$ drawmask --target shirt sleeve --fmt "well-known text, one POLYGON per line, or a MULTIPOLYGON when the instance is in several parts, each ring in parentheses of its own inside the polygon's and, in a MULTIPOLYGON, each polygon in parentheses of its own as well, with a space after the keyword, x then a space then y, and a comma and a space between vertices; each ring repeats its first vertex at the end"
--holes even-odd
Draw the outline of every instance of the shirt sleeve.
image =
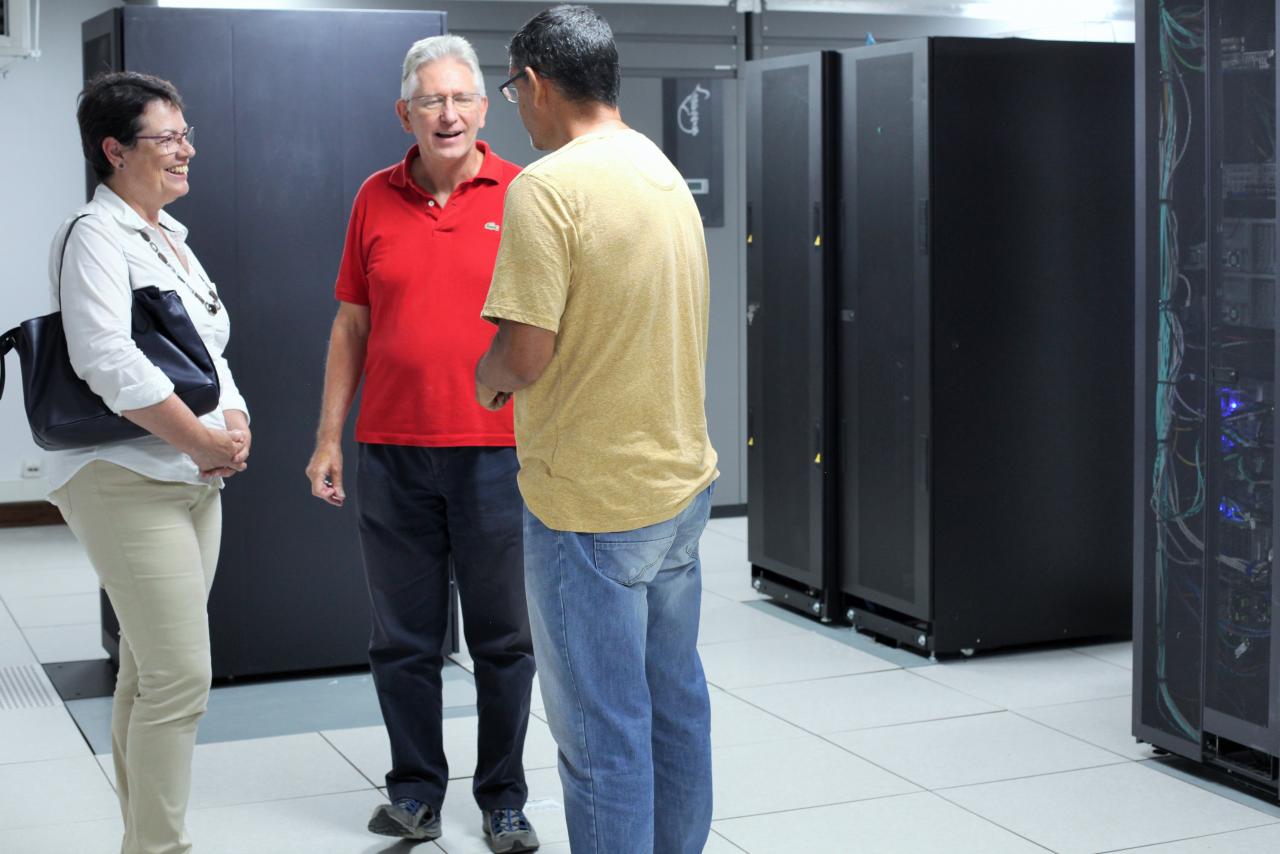
POLYGON ((523 173, 510 184, 504 203, 503 232, 488 296, 482 311, 482 318, 494 323, 505 319, 557 332, 569 294, 573 258, 578 239, 570 206, 564 198, 545 182, 528 173, 523 173))
MULTIPOLYGON (((131 336, 133 296, 128 261, 109 231, 112 225, 89 215, 73 225, 61 262, 60 306, 70 362, 75 372, 106 405, 114 413, 148 407, 164 401, 175 391, 172 382, 136 345, 131 336)), ((57 258, 50 266, 54 293, 59 293, 57 258)), ((60 237, 66 231, 61 229, 51 254, 61 249, 60 237)))
POLYGON ((219 381, 220 391, 219 410, 223 411, 232 410, 238 410, 244 413, 247 419, 250 418, 249 410, 245 399, 240 392, 235 382, 231 369, 222 352, 220 351, 215 354, 211 353, 219 381))
POLYGON ((349 221, 335 289, 335 294, 338 300, 366 306, 370 305, 367 275, 367 261, 364 240, 365 189, 363 187, 354 200, 349 221))

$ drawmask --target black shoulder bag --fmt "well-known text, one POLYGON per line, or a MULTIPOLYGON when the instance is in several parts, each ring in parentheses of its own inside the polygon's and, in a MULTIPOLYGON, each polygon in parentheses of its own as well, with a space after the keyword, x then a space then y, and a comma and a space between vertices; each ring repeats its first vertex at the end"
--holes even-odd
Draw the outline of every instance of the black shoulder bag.
MULTIPOLYGON (((148 431, 111 411, 75 372, 70 360, 60 311, 28 320, 0 336, 0 396, 5 384, 4 362, 9 350, 18 350, 27 418, 35 443, 45 450, 63 450, 93 446, 143 437, 148 431)), ((220 387, 213 360, 183 305, 180 294, 151 286, 133 290, 131 338, 144 355, 170 378, 180 399, 198 416, 215 410, 220 398, 220 387)), ((82 214, 68 228, 60 254, 64 260, 68 238, 82 214)), ((61 259, 59 269, 59 307, 61 303, 61 259)))

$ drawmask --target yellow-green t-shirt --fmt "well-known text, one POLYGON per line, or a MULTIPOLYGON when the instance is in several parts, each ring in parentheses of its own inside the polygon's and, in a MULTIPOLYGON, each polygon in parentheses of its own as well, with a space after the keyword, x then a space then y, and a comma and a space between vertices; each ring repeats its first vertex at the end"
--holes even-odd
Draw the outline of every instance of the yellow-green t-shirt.
POLYGON ((556 332, 555 353, 540 379, 513 396, 520 490, 530 511, 549 529, 589 533, 630 530, 664 521, 680 513, 718 474, 705 420, 705 366, 708 328, 709 274, 703 230, 696 205, 680 174, 651 141, 630 129, 583 135, 524 169, 507 190, 502 237, 483 317, 492 321, 506 319, 556 332))

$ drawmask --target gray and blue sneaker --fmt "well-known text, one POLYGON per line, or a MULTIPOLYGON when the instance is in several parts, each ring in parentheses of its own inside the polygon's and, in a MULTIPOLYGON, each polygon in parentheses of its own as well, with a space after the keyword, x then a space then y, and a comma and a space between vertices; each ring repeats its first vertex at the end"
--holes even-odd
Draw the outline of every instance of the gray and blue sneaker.
POLYGON ((441 819, 438 811, 426 804, 411 798, 398 798, 392 803, 382 804, 376 808, 368 824, 368 830, 373 833, 386 836, 422 840, 433 840, 441 836, 441 819))
POLYGON ((539 847, 539 842, 535 832, 522 810, 506 808, 489 811, 482 811, 484 835, 491 850, 497 854, 511 854, 536 851, 539 847))

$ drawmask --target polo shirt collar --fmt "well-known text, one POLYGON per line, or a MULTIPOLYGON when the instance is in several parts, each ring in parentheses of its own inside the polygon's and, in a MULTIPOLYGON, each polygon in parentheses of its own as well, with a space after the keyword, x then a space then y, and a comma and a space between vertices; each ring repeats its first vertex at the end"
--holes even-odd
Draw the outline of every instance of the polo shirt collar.
MULTIPOLYGON (((146 231, 152 229, 151 225, 135 210, 108 186, 104 183, 99 183, 94 193, 93 202, 124 227, 136 231, 146 231)), ((188 230, 185 226, 162 209, 159 215, 160 226, 167 232, 185 242, 188 230)))
MULTIPOLYGON (((502 172, 499 160, 492 152, 488 144, 482 140, 476 140, 476 147, 484 156, 480 169, 471 180, 462 184, 477 182, 500 184, 502 172)), ((416 142, 408 150, 403 160, 392 169, 389 180, 393 187, 403 188, 413 184, 410 171, 412 161, 420 157, 420 151, 416 142)))

